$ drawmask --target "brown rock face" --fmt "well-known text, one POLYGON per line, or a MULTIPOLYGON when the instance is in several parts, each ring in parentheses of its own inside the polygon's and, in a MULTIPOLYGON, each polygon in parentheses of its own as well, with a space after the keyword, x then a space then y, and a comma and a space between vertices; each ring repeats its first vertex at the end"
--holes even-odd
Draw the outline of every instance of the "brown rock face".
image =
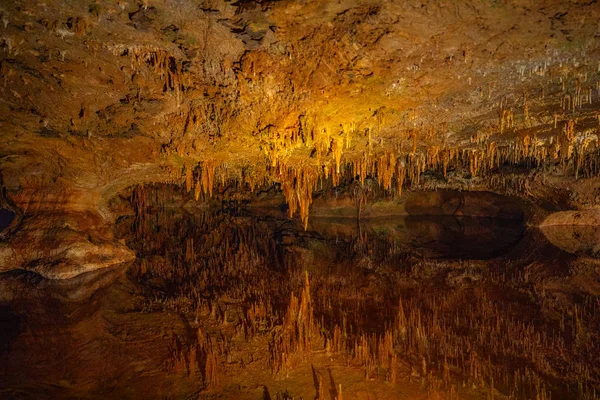
POLYGON ((86 213, 68 213, 51 214, 47 213, 33 217, 27 217, 21 220, 18 231, 10 237, 8 243, 2 243, 0 249, 0 273, 13 269, 23 269, 35 272, 46 278, 53 279, 71 278, 84 273, 129 262, 135 259, 135 254, 123 244, 111 240, 112 234, 107 230, 105 222, 97 215, 86 213))
MULTIPOLYGON (((22 216, 20 232, 3 244, 0 269, 26 268, 54 277, 65 277, 131 258, 100 224, 109 225, 115 220, 107 204, 129 186, 151 182, 179 182, 197 198, 242 199, 255 190, 276 186, 283 193, 291 216, 298 214, 307 227, 313 194, 323 186, 347 187, 364 202, 377 190, 399 197, 403 189, 483 190, 518 196, 531 202, 537 211, 592 208, 598 205, 599 48, 597 22, 600 12, 594 2, 548 1, 538 4, 514 0, 489 2, 465 1, 382 2, 378 1, 232 2, 204 1, 113 1, 29 3, 15 0, 2 3, 0 46, 0 166, 6 201, 22 216), (57 255, 51 265, 39 266, 33 247, 53 245, 57 255), (20 247, 30 255, 17 256, 20 247), (62 227, 76 225, 75 233, 62 227), (56 222, 63 232, 55 235, 56 222)), ((460 198, 449 197, 436 212, 470 213, 468 200, 476 195, 467 195, 460 211, 454 210, 460 198)), ((491 203, 477 211, 485 215, 504 212, 502 204, 491 203)))

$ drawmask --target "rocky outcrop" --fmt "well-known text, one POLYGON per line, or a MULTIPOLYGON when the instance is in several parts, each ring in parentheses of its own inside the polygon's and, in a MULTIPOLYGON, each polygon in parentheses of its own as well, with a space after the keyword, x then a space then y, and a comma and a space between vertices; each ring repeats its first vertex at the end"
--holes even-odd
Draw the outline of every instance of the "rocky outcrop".
POLYGON ((600 226, 600 209, 588 209, 586 210, 580 210, 562 211, 551 214, 541 223, 540 227, 563 226, 600 226))
POLYGON ((43 214, 24 218, 15 233, 9 237, 7 241, 0 243, 0 273, 15 269, 20 269, 34 272, 46 278, 53 279, 72 278, 85 273, 129 262, 135 259, 135 254, 123 244, 111 239, 112 234, 105 221, 96 214, 86 213, 61 213, 54 214, 43 214))
POLYGON ((586 210, 578 210, 557 212, 550 215, 543 221, 540 227, 547 239, 556 246, 572 254, 587 255, 596 257, 600 257, 600 209, 588 209, 586 210))

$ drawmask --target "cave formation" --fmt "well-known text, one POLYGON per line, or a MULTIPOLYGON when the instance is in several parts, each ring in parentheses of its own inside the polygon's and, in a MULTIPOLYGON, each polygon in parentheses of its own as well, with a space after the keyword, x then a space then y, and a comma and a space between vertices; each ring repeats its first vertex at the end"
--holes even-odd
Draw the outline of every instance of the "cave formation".
POLYGON ((600 397, 600 4, 592 0, 301 0, 134 0, 44 1, 4 0, 0 10, 0 398, 337 399, 595 399, 600 397))

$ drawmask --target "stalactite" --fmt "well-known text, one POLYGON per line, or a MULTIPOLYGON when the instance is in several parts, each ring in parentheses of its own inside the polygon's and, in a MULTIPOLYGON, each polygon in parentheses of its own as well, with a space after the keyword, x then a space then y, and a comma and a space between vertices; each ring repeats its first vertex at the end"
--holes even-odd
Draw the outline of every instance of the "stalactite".
POLYGON ((336 173, 340 175, 340 169, 342 153, 343 153, 343 142, 341 142, 335 139, 332 139, 331 150, 334 156, 336 169, 336 173))
POLYGON ((193 180, 193 170, 190 162, 187 162, 185 165, 186 188, 186 192, 191 192, 193 180))
POLYGON ((214 162, 207 160, 202 163, 201 172, 201 184, 203 192, 206 196, 207 193, 210 198, 213 194, 214 184, 214 179, 216 166, 214 162))
POLYGON ((306 230, 308 222, 309 209, 312 202, 312 194, 316 187, 319 175, 317 169, 307 168, 303 168, 299 169, 286 167, 282 164, 279 165, 278 179, 281 183, 284 194, 289 207, 289 213, 290 217, 294 215, 296 211, 300 211, 300 216, 306 230))
POLYGON ((500 126, 500 134, 504 133, 507 129, 511 129, 514 125, 514 116, 512 111, 508 109, 502 109, 501 111, 500 126))
POLYGON ((200 180, 199 179, 196 182, 195 186, 194 184, 194 197, 197 202, 198 200, 202 190, 202 184, 200 180))
POLYGON ((401 160, 401 161, 397 163, 397 187, 398 195, 401 196, 406 176, 406 165, 405 161, 401 160))

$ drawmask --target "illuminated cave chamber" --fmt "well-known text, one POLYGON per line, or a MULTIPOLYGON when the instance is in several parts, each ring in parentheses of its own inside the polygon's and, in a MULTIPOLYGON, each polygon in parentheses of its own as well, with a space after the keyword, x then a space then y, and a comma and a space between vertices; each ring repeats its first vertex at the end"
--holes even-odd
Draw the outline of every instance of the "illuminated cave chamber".
POLYGON ((378 398, 397 398, 401 387, 407 397, 597 399, 600 388, 598 266, 600 256, 600 8, 596 1, 452 0, 389 1, 385 0, 134 0, 44 1, 4 0, 0 10, 0 398, 29 393, 31 398, 87 398, 91 392, 107 398, 332 398, 378 398))

